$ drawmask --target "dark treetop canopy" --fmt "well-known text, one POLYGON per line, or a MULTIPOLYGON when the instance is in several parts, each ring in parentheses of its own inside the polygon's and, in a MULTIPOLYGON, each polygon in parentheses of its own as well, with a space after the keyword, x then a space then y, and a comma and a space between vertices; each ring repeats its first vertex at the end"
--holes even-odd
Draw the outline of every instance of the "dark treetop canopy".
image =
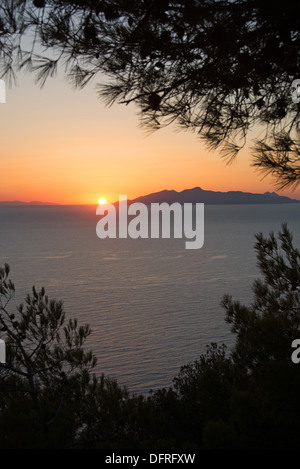
POLYGON ((35 72, 38 81, 42 86, 48 77, 53 75, 61 62, 67 75, 75 86, 83 87, 96 75, 101 82, 99 92, 107 104, 135 102, 140 108, 143 123, 153 129, 172 123, 194 131, 205 140, 210 148, 219 149, 222 155, 232 159, 245 144, 248 131, 255 125, 262 126, 265 131, 264 137, 253 145, 253 164, 267 173, 272 173, 280 187, 297 185, 300 180, 299 143, 299 101, 294 89, 295 81, 300 78, 299 63, 299 32, 300 16, 299 1, 293 0, 284 3, 256 0, 114 0, 2 0, 0 9, 1 76, 12 80, 19 67, 35 72))

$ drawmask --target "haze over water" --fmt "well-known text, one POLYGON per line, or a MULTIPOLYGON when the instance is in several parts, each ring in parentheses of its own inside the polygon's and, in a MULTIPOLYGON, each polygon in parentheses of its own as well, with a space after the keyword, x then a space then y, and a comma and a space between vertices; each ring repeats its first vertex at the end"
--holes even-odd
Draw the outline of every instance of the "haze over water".
POLYGON ((294 236, 294 244, 300 248, 300 204, 269 205, 205 205, 205 233, 204 246, 198 250, 185 250, 184 239, 114 239, 100 240, 96 235, 96 206, 30 206, 0 207, 0 264, 8 263, 11 268, 11 277, 16 287, 16 296, 13 303, 18 305, 34 284, 38 289, 44 286, 48 295, 63 300, 68 317, 77 318, 81 324, 89 323, 93 330, 86 347, 92 349, 98 358, 97 372, 116 378, 120 384, 126 385, 130 391, 146 393, 153 389, 171 386, 173 377, 179 372, 181 366, 195 360, 205 351, 206 345, 212 342, 225 342, 230 348, 234 338, 224 320, 224 312, 220 306, 220 301, 224 293, 232 294, 234 298, 248 304, 251 300, 251 286, 254 279, 259 276, 254 248, 255 234, 262 231, 266 237, 272 229, 277 235, 283 222, 287 222, 294 236))

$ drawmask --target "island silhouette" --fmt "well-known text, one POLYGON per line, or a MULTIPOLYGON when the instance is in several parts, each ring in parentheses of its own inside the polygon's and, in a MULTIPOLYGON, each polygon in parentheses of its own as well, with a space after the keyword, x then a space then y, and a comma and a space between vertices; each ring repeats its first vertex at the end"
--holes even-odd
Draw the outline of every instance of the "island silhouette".
MULTIPOLYGON (((126 203, 130 204, 138 202, 148 205, 152 203, 166 203, 170 204, 177 202, 181 204, 186 203, 223 204, 281 204, 300 203, 300 200, 295 199, 285 196, 281 196, 275 192, 255 193, 239 191, 231 191, 223 192, 219 191, 205 190, 199 187, 180 191, 172 190, 164 190, 140 196, 134 199, 128 199, 126 203)), ((37 201, 24 202, 24 201, 15 200, 13 201, 0 201, 0 206, 13 206, 44 205, 61 205, 57 203, 37 201)), ((120 201, 115 201, 113 205, 118 205, 120 201)))
MULTIPOLYGON (((191 188, 179 192, 174 190, 164 190, 146 195, 140 196, 134 199, 128 200, 128 204, 139 202, 148 205, 152 203, 166 203, 171 204, 175 202, 182 204, 187 203, 221 204, 275 204, 300 203, 300 200, 295 199, 285 196, 281 196, 274 192, 266 192, 262 194, 238 191, 219 192, 219 191, 205 190, 199 187, 191 188)), ((114 203, 117 205, 118 201, 114 203)))

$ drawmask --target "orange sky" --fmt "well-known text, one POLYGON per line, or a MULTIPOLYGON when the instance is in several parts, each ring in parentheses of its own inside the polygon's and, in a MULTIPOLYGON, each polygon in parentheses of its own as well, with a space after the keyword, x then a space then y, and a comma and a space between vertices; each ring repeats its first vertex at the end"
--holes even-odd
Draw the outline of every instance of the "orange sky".
POLYGON ((208 152, 203 144, 190 132, 176 132, 174 126, 149 135, 139 127, 137 109, 133 106, 126 107, 116 105, 109 109, 99 100, 93 84, 83 90, 73 90, 69 84, 57 78, 50 79, 42 90, 35 84, 32 75, 19 80, 19 87, 7 88, 7 103, 0 105, 1 151, 1 173, 0 200, 40 201, 65 204, 96 204, 100 196, 111 202, 118 200, 119 194, 126 194, 128 199, 165 189, 181 190, 198 186, 204 189, 220 191, 237 190, 261 193, 267 191, 274 191, 300 200, 300 187, 295 191, 287 190, 279 192, 270 178, 262 180, 262 175, 251 168, 248 150, 244 150, 232 165, 227 166, 217 153, 208 152))

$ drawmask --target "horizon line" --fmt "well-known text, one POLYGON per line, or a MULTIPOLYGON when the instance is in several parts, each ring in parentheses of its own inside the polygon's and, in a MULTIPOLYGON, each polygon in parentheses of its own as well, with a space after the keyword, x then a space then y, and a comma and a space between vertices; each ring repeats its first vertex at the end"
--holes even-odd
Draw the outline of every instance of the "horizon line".
MULTIPOLYGON (((145 197, 163 192, 173 192, 178 194, 182 193, 186 191, 191 191, 197 189, 203 190, 205 192, 213 192, 222 194, 235 193, 239 193, 255 195, 260 195, 275 194, 280 197, 284 197, 288 198, 292 200, 300 201, 300 199, 289 196, 281 195, 274 191, 256 192, 252 192, 240 190, 230 190, 226 191, 207 189, 203 189, 199 186, 196 186, 190 189, 184 189, 180 191, 173 189, 164 189, 135 197, 132 199, 128 199, 129 201, 137 199, 143 197, 145 197)), ((20 205, 43 206, 66 206, 64 205, 73 206, 71 205, 78 206, 80 205, 85 206, 89 206, 93 205, 97 206, 99 204, 97 202, 93 203, 83 203, 51 202, 46 202, 35 200, 28 201, 18 200, 0 200, 0 205, 16 206, 20 205)), ((118 201, 112 202, 110 203, 114 204, 118 203, 118 201)))

